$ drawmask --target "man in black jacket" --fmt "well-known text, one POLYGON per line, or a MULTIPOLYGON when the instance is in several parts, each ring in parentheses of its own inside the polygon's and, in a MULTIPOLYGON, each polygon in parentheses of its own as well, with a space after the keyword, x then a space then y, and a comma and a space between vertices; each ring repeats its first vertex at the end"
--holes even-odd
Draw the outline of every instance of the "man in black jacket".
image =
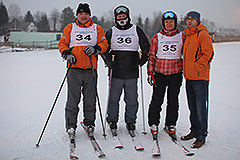
POLYGON ((112 72, 110 91, 108 107, 107 116, 107 122, 109 123, 111 130, 117 134, 117 124, 119 117, 119 103, 122 92, 124 89, 124 100, 126 104, 125 113, 125 121, 128 130, 130 134, 135 132, 135 125, 137 116, 138 106, 137 80, 139 76, 139 66, 143 66, 147 62, 148 58, 149 47, 150 47, 149 41, 144 32, 140 27, 133 24, 131 24, 131 18, 130 20, 129 10, 126 6, 120 5, 114 9, 115 23, 116 25, 114 26, 106 32, 106 37, 108 41, 109 45, 108 51, 105 53, 108 63, 105 61, 109 67, 112 72), (138 51, 140 48, 143 54, 140 56, 138 51), (111 58, 114 57, 114 60, 111 58))

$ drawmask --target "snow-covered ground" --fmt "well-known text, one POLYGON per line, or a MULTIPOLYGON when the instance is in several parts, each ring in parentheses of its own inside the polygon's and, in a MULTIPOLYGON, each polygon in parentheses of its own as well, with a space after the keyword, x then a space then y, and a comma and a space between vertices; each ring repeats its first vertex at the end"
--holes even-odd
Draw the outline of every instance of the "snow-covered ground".
MULTIPOLYGON (((1 52, 0 57, 0 116, 0 160, 65 160, 69 158, 69 141, 64 126, 64 110, 66 98, 66 84, 61 93, 40 145, 37 149, 35 147, 41 131, 66 71, 65 64, 59 55, 58 50, 19 52, 1 52)), ((181 149, 176 145, 166 136, 162 130, 165 117, 165 105, 164 103, 160 128, 160 143, 162 156, 159 159, 166 160, 181 160, 185 159, 204 160, 235 160, 240 159, 240 124, 239 126, 240 116, 239 93, 240 87, 239 83, 240 77, 240 42, 234 42, 232 43, 222 43, 214 44, 215 56, 212 64, 210 88, 209 131, 206 144, 200 149, 194 149, 195 155, 191 157, 186 157, 181 149)), ((119 133, 124 145, 123 150, 114 150, 112 145, 111 136, 107 128, 108 138, 104 141, 99 115, 97 111, 96 130, 95 135, 103 150, 107 156, 103 159, 114 160, 118 160, 122 159, 131 160, 145 160, 152 159, 151 154, 152 143, 147 124, 147 109, 150 102, 152 91, 151 87, 146 83, 146 64, 143 69, 145 120, 147 135, 142 135, 143 127, 141 98, 139 93, 139 106, 137 129, 139 139, 145 148, 144 152, 138 152, 134 150, 126 130, 123 117, 124 107, 124 103, 121 101, 121 115, 119 123, 119 133)), ((95 154, 89 141, 83 130, 79 125, 76 136, 76 142, 79 158, 83 160, 89 160, 98 159, 95 154)), ((180 94, 180 113, 177 127, 179 136, 187 134, 189 130, 189 111, 186 103, 185 86, 184 82, 180 94)), ((103 61, 99 58, 98 83, 98 91, 101 102, 103 114, 105 115, 108 91, 108 86, 107 69, 103 66, 103 61)), ((183 142, 189 149, 193 140, 187 142, 183 142)), ((82 115, 81 108, 78 121, 82 121, 82 115)), ((139 84, 139 92, 140 94, 140 82, 139 84)), ((82 103, 78 106, 82 107, 82 103)))

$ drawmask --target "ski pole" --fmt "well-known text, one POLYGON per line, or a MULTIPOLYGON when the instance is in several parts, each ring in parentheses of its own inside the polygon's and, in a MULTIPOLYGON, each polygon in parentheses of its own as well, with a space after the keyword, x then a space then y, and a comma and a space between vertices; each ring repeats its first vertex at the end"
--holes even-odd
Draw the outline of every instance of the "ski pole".
POLYGON ((70 64, 68 68, 64 78, 60 87, 60 89, 59 89, 53 104, 48 116, 44 126, 41 133, 37 143, 36 146, 37 149, 40 145, 39 145, 44 133, 48 123, 50 119, 52 113, 57 101, 63 86, 69 72, 72 64, 70 64))
POLYGON ((100 117, 102 125, 103 133, 104 138, 106 139, 105 127, 104 126, 103 122, 103 118, 101 109, 100 102, 97 90, 97 85, 96 84, 97 82, 94 69, 93 67, 91 55, 90 57, 89 55, 91 66, 93 76, 95 83, 94 81, 95 86, 96 94, 97 99, 99 108, 100 117))
POLYGON ((111 85, 112 77, 112 69, 110 69, 109 77, 109 81, 108 94, 107 104, 105 116, 105 120, 104 125, 106 129, 107 119, 107 114, 109 102, 110 96, 111 85))
POLYGON ((142 72, 142 68, 140 65, 140 74, 141 86, 141 90, 142 104, 142 108, 143 122, 143 130, 142 134, 147 134, 146 130, 145 129, 145 120, 144 107, 144 103, 143 88, 143 83, 142 72))
MULTIPOLYGON (((108 108, 110 97, 111 85, 112 79, 112 75, 113 69, 110 69, 109 78, 109 83, 108 94, 107 105, 106 109, 105 120, 104 125, 106 129, 107 119, 107 114, 108 108)), ((114 63, 114 59, 115 55, 112 55, 112 60, 114 63)))
MULTIPOLYGON (((142 104, 142 108, 143 122, 143 130, 142 134, 147 134, 146 130, 145 129, 145 116, 144 112, 145 114, 144 109, 144 103, 143 88, 143 81, 142 72, 142 68, 140 65, 140 76, 141 86, 141 90, 142 104)), ((140 59, 142 56, 142 52, 143 51, 139 50, 139 55, 140 59)))

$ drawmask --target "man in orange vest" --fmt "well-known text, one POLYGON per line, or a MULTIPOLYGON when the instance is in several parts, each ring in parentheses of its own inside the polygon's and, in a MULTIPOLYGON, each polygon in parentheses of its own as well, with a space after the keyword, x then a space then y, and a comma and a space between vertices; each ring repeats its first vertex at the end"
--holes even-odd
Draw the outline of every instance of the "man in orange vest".
MULTIPOLYGON (((90 17, 91 13, 88 3, 80 3, 77 9, 76 13, 77 17, 73 23, 68 24, 65 28, 62 36, 59 42, 59 50, 64 59, 66 59, 68 63, 68 67, 71 63, 71 68, 69 71, 67 78, 68 94, 65 111, 66 128, 67 132, 75 133, 77 126, 77 121, 79 109, 78 105, 80 102, 81 92, 83 96, 83 107, 84 117, 83 122, 86 127, 89 134, 93 133, 95 124, 96 115, 96 79, 94 79, 92 69, 97 70, 97 54, 101 54, 107 51, 108 45, 107 39, 105 38, 105 34, 101 26, 94 23, 90 17), (91 57, 93 66, 91 66, 90 57, 91 57)), ((97 73, 98 72, 94 71, 95 77, 97 77, 97 73)))

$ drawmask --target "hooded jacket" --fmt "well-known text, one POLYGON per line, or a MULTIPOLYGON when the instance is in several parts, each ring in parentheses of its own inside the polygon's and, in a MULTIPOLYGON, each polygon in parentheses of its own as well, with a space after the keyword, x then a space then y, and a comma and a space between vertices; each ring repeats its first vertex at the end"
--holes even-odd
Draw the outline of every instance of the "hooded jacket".
POLYGON ((210 68, 210 64, 212 60, 214 55, 212 43, 212 40, 210 36, 206 27, 200 23, 198 26, 192 28, 188 28, 184 30, 185 33, 187 37, 186 38, 184 43, 183 52, 183 73, 185 78, 191 80, 205 80, 209 81, 210 80, 209 76, 210 68))
MULTIPOLYGON (((76 58, 76 64, 73 64, 71 68, 77 68, 86 69, 91 68, 90 58, 87 55, 84 51, 84 49, 87 47, 85 46, 74 46, 71 52, 76 58)), ((59 45, 59 50, 61 53, 62 55, 63 51, 68 50, 70 49, 69 44, 70 46, 71 33, 73 25, 73 23, 69 23, 64 29, 63 34, 59 42, 58 47, 59 45)), ((105 38, 105 34, 101 26, 97 25, 97 44, 101 49, 101 50, 100 54, 106 52, 108 45, 107 39, 105 38)), ((78 27, 86 28, 91 27, 93 24, 91 17, 90 20, 85 24, 79 24, 78 20, 76 19, 74 23, 76 23, 78 27)), ((91 55, 92 59, 93 67, 95 69, 97 69, 97 56, 95 55, 91 55)))

